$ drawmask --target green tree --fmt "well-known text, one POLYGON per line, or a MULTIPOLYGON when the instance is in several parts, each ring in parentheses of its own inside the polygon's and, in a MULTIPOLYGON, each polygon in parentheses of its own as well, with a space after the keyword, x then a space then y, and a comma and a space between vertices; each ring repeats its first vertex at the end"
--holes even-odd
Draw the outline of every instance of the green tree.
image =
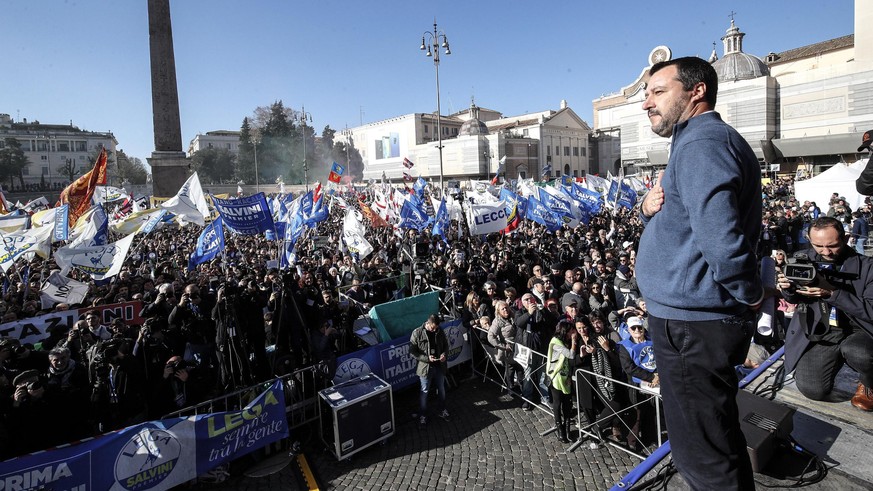
POLYGON ((29 163, 29 159, 25 156, 20 143, 16 138, 5 138, 3 142, 2 148, 0 148, 0 182, 9 179, 11 187, 13 177, 18 177, 22 188, 24 185, 23 174, 23 170, 29 163))
POLYGON ((292 121, 291 112, 285 108, 281 100, 272 104, 269 109, 269 114, 264 121, 263 116, 258 116, 259 112, 263 113, 262 107, 256 110, 256 118, 261 118, 264 124, 260 128, 261 142, 258 146, 258 173, 262 182, 271 182, 278 176, 290 177, 292 182, 299 181, 294 178, 293 163, 302 162, 302 160, 294 157, 298 154, 297 148, 298 132, 292 121))
POLYGON ((117 174, 122 183, 126 180, 132 184, 146 184, 148 179, 148 171, 140 158, 126 156, 123 150, 119 149, 116 156, 117 166, 117 174))
POLYGON ((363 180, 363 160, 361 155, 357 148, 352 144, 347 144, 344 142, 339 141, 334 144, 333 151, 334 160, 347 166, 346 173, 354 180, 363 180))
POLYGON ((254 181, 255 157, 255 146, 259 129, 252 127, 247 116, 241 125, 238 151, 239 153, 236 162, 236 166, 233 173, 234 181, 236 182, 241 180, 248 183, 254 181))
POLYGON ((226 182, 233 179, 233 174, 236 167, 236 156, 228 150, 223 148, 219 149, 215 148, 206 148, 196 151, 191 158, 193 169, 198 172, 201 182, 208 182, 212 184, 226 182))

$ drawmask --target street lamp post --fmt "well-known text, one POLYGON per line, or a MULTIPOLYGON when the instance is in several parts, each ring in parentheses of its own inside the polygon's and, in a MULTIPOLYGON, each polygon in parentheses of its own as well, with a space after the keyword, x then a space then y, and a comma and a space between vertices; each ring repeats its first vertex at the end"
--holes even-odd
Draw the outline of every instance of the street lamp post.
POLYGON ((311 113, 305 112, 305 106, 301 106, 301 111, 298 115, 297 120, 301 123, 302 129, 303 151, 303 165, 305 189, 307 193, 309 191, 308 184, 308 167, 306 159, 306 123, 307 119, 312 123, 312 118, 311 113))
POLYGON ((439 75, 439 61, 440 63, 439 50, 440 47, 445 48, 445 54, 450 56, 451 52, 446 34, 438 30, 436 20, 434 20, 433 28, 433 32, 427 31, 423 33, 420 50, 426 51, 426 57, 432 57, 435 69, 436 79, 437 109, 437 120, 438 146, 440 169, 440 192, 443 193, 443 154, 441 124, 440 92, 439 75), (428 44, 425 43, 426 39, 428 39, 428 44))

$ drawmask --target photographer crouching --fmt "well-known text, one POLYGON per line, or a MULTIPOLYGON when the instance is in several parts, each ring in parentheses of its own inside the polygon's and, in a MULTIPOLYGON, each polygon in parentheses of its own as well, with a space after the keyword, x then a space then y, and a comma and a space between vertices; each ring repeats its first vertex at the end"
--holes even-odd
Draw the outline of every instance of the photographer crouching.
POLYGON ((851 403, 854 407, 867 412, 873 411, 873 322, 873 286, 868 292, 867 287, 873 280, 873 263, 847 245, 847 238, 842 223, 832 217, 820 217, 810 224, 809 239, 812 248, 795 255, 795 263, 786 265, 785 272, 778 275, 777 286, 787 301, 798 304, 789 326, 785 342, 785 369, 787 374, 794 370, 797 388, 808 399, 825 400, 833 389, 836 375, 845 363, 860 374, 860 382, 851 403))

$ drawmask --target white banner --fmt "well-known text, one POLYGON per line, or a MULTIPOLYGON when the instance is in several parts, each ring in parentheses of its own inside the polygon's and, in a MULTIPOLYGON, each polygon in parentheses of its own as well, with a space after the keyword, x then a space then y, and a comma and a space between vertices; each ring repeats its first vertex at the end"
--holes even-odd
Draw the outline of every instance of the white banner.
POLYGON ((40 297, 43 309, 50 309, 57 303, 77 304, 83 302, 89 290, 89 285, 60 275, 58 271, 53 271, 42 286, 40 293, 40 297))
POLYGON ((467 221, 471 235, 483 235, 502 231, 507 225, 507 215, 504 202, 499 200, 496 204, 470 204, 467 209, 467 221))

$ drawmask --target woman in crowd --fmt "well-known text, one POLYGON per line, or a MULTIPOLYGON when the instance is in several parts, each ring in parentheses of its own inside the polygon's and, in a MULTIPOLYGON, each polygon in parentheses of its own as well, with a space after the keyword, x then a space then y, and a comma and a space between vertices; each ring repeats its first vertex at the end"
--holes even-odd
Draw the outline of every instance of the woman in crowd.
POLYGON ((559 440, 563 443, 569 443, 568 438, 572 407, 571 390, 571 364, 576 354, 577 334, 573 328, 571 321, 560 321, 557 325, 553 336, 548 345, 546 375, 550 381, 551 406, 559 440))

